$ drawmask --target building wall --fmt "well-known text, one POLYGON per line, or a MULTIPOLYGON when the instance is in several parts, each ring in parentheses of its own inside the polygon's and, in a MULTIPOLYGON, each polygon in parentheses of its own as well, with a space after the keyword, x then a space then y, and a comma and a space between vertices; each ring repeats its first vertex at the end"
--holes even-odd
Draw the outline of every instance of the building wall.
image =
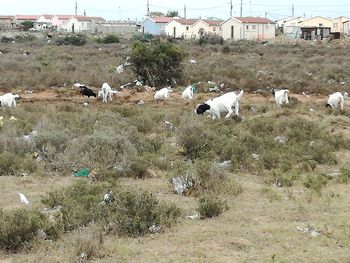
POLYGON ((75 18, 71 18, 65 25, 65 28, 67 32, 72 32, 72 26, 74 23, 74 31, 75 33, 84 32, 94 32, 95 30, 94 23, 90 21, 80 21, 75 18))
POLYGON ((266 40, 271 39, 275 37, 275 25, 271 24, 258 24, 248 23, 244 23, 243 26, 243 38, 249 40, 266 40))
POLYGON ((350 36, 350 21, 343 23, 343 32, 345 36, 350 36))
POLYGON ((164 23, 156 23, 151 20, 152 19, 146 18, 141 24, 141 31, 142 33, 146 33, 156 35, 160 35, 162 31, 163 29, 164 31, 164 23))
POLYGON ((222 36, 224 40, 231 39, 235 40, 239 40, 242 39, 243 33, 242 28, 243 30, 242 23, 233 19, 230 19, 226 21, 221 25, 222 32, 222 36), (231 38, 231 26, 233 26, 234 31, 233 38, 231 38))
POLYGON ((183 25, 178 22, 173 20, 164 27, 165 34, 168 36, 173 37, 174 37, 174 27, 175 29, 175 37, 178 38, 184 37, 185 39, 191 38, 191 26, 189 25, 183 25))
POLYGON ((309 19, 302 22, 301 21, 301 26, 304 27, 320 27, 318 26, 328 27, 332 28, 333 24, 333 22, 332 20, 321 17, 316 17, 309 19))
POLYGON ((97 32, 104 33, 134 33, 137 31, 137 27, 136 24, 126 23, 97 23, 96 26, 97 32))
POLYGON ((344 29, 343 28, 343 24, 344 22, 349 20, 348 18, 344 17, 338 17, 340 18, 333 19, 332 27, 331 28, 331 32, 338 32, 343 33, 344 29))
POLYGON ((295 27, 300 26, 301 22, 305 20, 303 17, 299 17, 286 21, 283 25, 283 32, 286 32, 287 31, 286 27, 295 27))
POLYGON ((202 21, 199 21, 195 23, 191 28, 191 32, 192 38, 199 38, 199 31, 201 28, 205 31, 203 32, 209 34, 207 33, 211 32, 211 30, 209 26, 209 25, 202 21))

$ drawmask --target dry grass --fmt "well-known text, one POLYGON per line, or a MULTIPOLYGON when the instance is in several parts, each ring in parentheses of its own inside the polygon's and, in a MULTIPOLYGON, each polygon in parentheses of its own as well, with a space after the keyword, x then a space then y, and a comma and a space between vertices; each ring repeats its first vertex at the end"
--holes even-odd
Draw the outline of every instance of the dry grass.
MULTIPOLYGON (((7 210, 21 207, 17 192, 24 192, 31 202, 30 207, 42 207, 40 200, 46 193, 71 185, 78 180, 71 175, 73 169, 68 166, 61 170, 54 169, 65 162, 72 161, 78 167, 89 163, 101 180, 116 182, 120 187, 150 192, 159 200, 175 203, 184 214, 177 224, 157 234, 148 234, 142 237, 130 238, 115 234, 104 235, 93 222, 87 226, 64 234, 59 240, 38 242, 30 251, 24 251, 16 255, 0 252, 0 259, 6 262, 74 262, 82 252, 89 252, 89 259, 101 262, 320 262, 349 262, 350 226, 348 220, 350 213, 350 188, 336 179, 329 179, 319 192, 304 186, 306 176, 313 176, 338 172, 347 165, 350 155, 348 148, 350 115, 348 110, 330 112, 324 108, 325 96, 315 94, 337 89, 347 90, 347 86, 331 85, 326 84, 324 78, 333 77, 339 82, 344 72, 336 64, 348 65, 350 61, 342 55, 348 48, 337 43, 318 46, 302 43, 297 46, 278 43, 268 47, 250 43, 230 45, 230 52, 223 55, 221 48, 190 46, 189 57, 197 60, 197 65, 185 65, 184 83, 193 76, 192 81, 223 80, 235 89, 244 85, 256 85, 261 89, 265 84, 285 86, 296 92, 308 90, 314 93, 309 98, 299 94, 292 94, 300 103, 277 110, 272 97, 264 97, 253 94, 244 94, 241 103, 242 122, 229 120, 215 121, 191 115, 196 104, 216 95, 199 93, 194 101, 183 103, 180 97, 182 88, 177 88, 169 101, 155 102, 151 94, 122 91, 112 103, 105 105, 94 99, 80 98, 69 89, 39 91, 42 81, 49 74, 55 75, 55 81, 43 82, 43 87, 78 81, 99 87, 101 81, 109 81, 118 85, 131 79, 131 72, 117 78, 102 65, 118 65, 122 60, 121 44, 102 46, 102 52, 98 50, 99 44, 88 44, 85 48, 47 46, 43 44, 38 48, 32 47, 31 56, 23 58, 19 51, 25 44, 4 44, 4 48, 10 52, 3 55, 0 66, 5 72, 0 78, 0 86, 12 89, 30 79, 28 87, 37 89, 32 96, 24 95, 17 108, 1 110, 6 119, 13 114, 20 121, 0 130, 0 136, 6 143, 7 150, 16 154, 22 154, 17 145, 8 144, 8 138, 28 133, 40 123, 41 132, 64 133, 66 137, 60 137, 74 145, 51 157, 56 166, 47 165, 49 159, 28 177, 0 176, 1 207, 7 210), (183 129, 182 117, 194 120, 195 127, 205 130, 207 136, 203 140, 210 138, 223 148, 232 144, 232 140, 244 133, 244 128, 253 124, 256 119, 272 119, 279 125, 289 119, 299 119, 315 123, 316 127, 332 135, 343 134, 345 145, 335 147, 335 163, 316 163, 312 170, 302 170, 297 163, 282 174, 297 173, 297 178, 289 187, 278 187, 270 177, 273 171, 257 166, 225 171, 223 179, 237 183, 240 189, 239 194, 222 186, 207 190, 215 193, 225 200, 230 208, 216 218, 193 221, 184 217, 196 210, 200 195, 183 196, 175 194, 169 182, 169 177, 182 174, 186 169, 195 172, 198 162, 205 162, 211 167, 222 160, 223 154, 215 145, 208 144, 208 153, 202 152, 193 160, 184 154, 176 139, 179 129, 183 129), (117 175, 104 167, 124 158, 130 161, 137 160, 136 156, 146 160, 147 177, 135 180, 126 174, 117 175), (92 134, 91 139, 101 138, 105 131, 115 141, 122 140, 129 148, 123 154, 103 159, 103 152, 114 152, 109 148, 89 148, 82 138, 92 134), (25 68, 20 75, 20 64, 14 58, 34 65, 49 58, 54 68, 61 64, 64 74, 60 75, 41 65, 37 75, 31 77, 25 68), (312 224, 320 234, 317 238, 296 229, 312 224), (256 80, 255 76, 258 70, 273 72, 273 79, 256 80), (176 131, 171 132, 164 131, 163 120, 173 121, 176 131), (68 72, 63 68, 72 63, 80 66, 68 72), (145 100, 145 105, 134 105, 140 99, 145 100), (310 80, 304 72, 314 72, 310 80), (80 147, 87 150, 82 153, 74 151, 80 147), (78 145, 73 143, 76 136, 80 140, 78 145), (90 102, 86 108, 82 105, 86 100, 90 102), (257 113, 252 112, 250 107, 256 107, 257 113), (95 126, 95 120, 99 120, 99 126, 95 126), (301 78, 302 84, 294 83, 301 78)), ((283 147, 283 154, 288 155, 288 149, 283 147)), ((288 145, 293 152, 296 145, 288 145)))

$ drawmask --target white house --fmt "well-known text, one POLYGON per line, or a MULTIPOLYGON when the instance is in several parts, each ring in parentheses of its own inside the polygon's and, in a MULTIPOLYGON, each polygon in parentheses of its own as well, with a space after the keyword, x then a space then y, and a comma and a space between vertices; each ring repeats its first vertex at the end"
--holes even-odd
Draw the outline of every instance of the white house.
POLYGON ((334 19, 333 20, 333 24, 331 30, 333 32, 337 32, 344 33, 344 29, 343 26, 344 22, 349 21, 349 18, 342 16, 339 17, 334 19))
POLYGON ((347 21, 343 22, 343 30, 344 36, 350 36, 350 21, 347 21))
POLYGON ((221 22, 222 24, 223 20, 215 20, 203 19, 199 19, 193 24, 191 28, 192 30, 192 38, 197 38, 201 35, 199 34, 217 35, 221 35, 221 22))
POLYGON ((242 22, 243 26, 242 33, 242 37, 243 39, 252 40, 264 40, 271 39, 275 37, 275 23, 271 20, 266 18, 256 17, 236 17, 236 19, 242 22))
POLYGON ((329 18, 327 18, 320 16, 317 16, 307 19, 304 20, 299 23, 303 27, 327 27, 332 28, 333 24, 333 20, 329 18))
POLYGON ((243 25, 241 21, 237 19, 232 17, 221 23, 221 26, 222 36, 224 40, 232 39, 233 40, 239 40, 243 38, 243 25))
POLYGON ((52 20, 55 16, 53 15, 44 14, 39 16, 34 23, 34 28, 41 30, 46 29, 52 28, 53 27, 52 20))
POLYGON ((72 16, 66 23, 61 26, 61 29, 65 30, 68 32, 80 33, 81 32, 93 32, 97 30, 96 23, 105 21, 103 18, 99 17, 78 16, 77 16, 72 16))
POLYGON ((142 21, 141 26, 141 32, 155 35, 160 35, 164 33, 165 33, 165 30, 164 29, 167 24, 173 20, 173 18, 171 17, 147 17, 142 21))
POLYGON ((199 20, 197 19, 176 19, 176 18, 172 20, 172 21, 165 25, 164 30, 166 35, 175 38, 183 38, 188 39, 192 37, 192 26, 199 20))

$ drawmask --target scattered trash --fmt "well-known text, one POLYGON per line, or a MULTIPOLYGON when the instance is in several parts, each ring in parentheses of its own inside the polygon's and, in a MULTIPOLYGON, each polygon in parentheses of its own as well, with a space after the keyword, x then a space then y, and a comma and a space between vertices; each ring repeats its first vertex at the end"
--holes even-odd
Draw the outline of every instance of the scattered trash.
POLYGON ((253 159, 258 160, 260 156, 261 155, 257 154, 253 153, 252 155, 253 159))
POLYGON ((102 51, 102 48, 99 48, 100 51, 102 51))
POLYGON ((343 81, 339 84, 344 85, 345 85, 345 83, 347 82, 343 81))
POLYGON ((296 229, 302 232, 307 233, 311 233, 309 234, 313 237, 316 237, 322 234, 320 233, 315 230, 313 225, 306 225, 308 226, 304 228, 300 227, 296 227, 296 229))
POLYGON ((47 238, 47 234, 45 233, 43 229, 39 229, 36 236, 37 238, 37 239, 41 240, 45 240, 47 238))
POLYGON ((289 139, 285 136, 278 136, 274 138, 275 141, 281 143, 281 144, 285 144, 288 140, 289 139))
POLYGON ((136 104, 141 105, 145 104, 144 103, 144 102, 145 101, 141 100, 136 104))
POLYGON ((123 89, 127 87, 132 86, 132 83, 130 82, 125 84, 124 83, 121 87, 120 85, 120 88, 123 89))
POLYGON ((190 189, 194 187, 196 182, 194 176, 191 175, 187 173, 184 175, 176 177, 171 178, 171 184, 173 185, 174 189, 177 194, 183 194, 187 191, 186 190, 190 189))
POLYGON ((33 143, 34 137, 38 136, 37 135, 37 132, 38 131, 34 130, 32 132, 27 135, 24 135, 22 136, 23 140, 24 140, 31 143, 32 141, 33 143))
POLYGON ((10 119, 10 121, 17 121, 17 119, 13 116, 11 116, 10 119))
POLYGON ((124 69, 124 68, 123 64, 120 64, 117 68, 116 70, 118 74, 119 74, 123 73, 124 69))
POLYGON ((136 81, 135 85, 138 86, 142 86, 143 85, 141 81, 136 81))
POLYGON ((172 131, 173 129, 173 124, 172 123, 168 121, 164 121, 165 129, 167 131, 172 131))
POLYGON ((310 112, 314 112, 315 110, 312 108, 309 109, 310 112))
POLYGON ((308 72, 307 74, 306 72, 306 76, 312 76, 314 74, 312 72, 308 72))
POLYGON ((303 95, 306 97, 311 97, 305 93, 307 92, 302 92, 302 96, 303 95))
POLYGON ((146 92, 151 92, 156 91, 156 88, 155 87, 151 87, 147 85, 144 87, 144 88, 146 92))
POLYGON ((196 60, 192 59, 188 62, 190 62, 190 64, 197 64, 196 60))
POLYGON ((186 218, 188 218, 192 220, 195 220, 200 219, 200 213, 198 212, 194 212, 190 215, 186 216, 186 218))
POLYGON ((87 106, 89 104, 86 102, 82 104, 85 106, 87 106))
POLYGON ((83 168, 78 171, 74 173, 74 176, 77 177, 88 177, 90 173, 90 170, 87 168, 83 168))
POLYGON ((251 106, 249 110, 253 113, 255 113, 253 114, 257 113, 257 109, 256 108, 252 106, 252 108, 251 106))
POLYGON ((32 95, 33 91, 31 90, 25 90, 25 94, 27 94, 32 95))
POLYGON ((110 203, 114 201, 114 199, 113 195, 112 190, 109 190, 109 192, 105 194, 102 202, 100 203, 102 204, 106 204, 110 203))
POLYGON ((52 208, 44 208, 43 211, 45 213, 52 213, 59 212, 62 208, 62 206, 60 205, 58 205, 52 208))
POLYGON ((3 126, 3 118, 5 117, 1 116, 0 117, 0 126, 3 126))
POLYGON ((332 79, 330 79, 326 82, 329 84, 335 84, 336 82, 336 80, 332 79))
POLYGON ((22 173, 21 174, 22 177, 27 177, 28 175, 28 173, 24 172, 22 173))
POLYGON ((18 193, 20 197, 20 202, 23 204, 28 205, 29 203, 28 199, 26 198, 24 194, 20 193, 18 193))
POLYGON ((214 93, 220 92, 220 90, 216 85, 215 87, 211 87, 209 88, 209 92, 216 92, 214 93))
POLYGON ((153 224, 148 228, 151 233, 156 233, 160 232, 161 228, 161 226, 153 224))
POLYGON ((231 164, 231 160, 226 160, 220 163, 218 163, 218 166, 221 168, 225 169, 229 169, 231 164))
POLYGON ((333 178, 337 177, 341 175, 342 174, 338 172, 335 172, 327 174, 329 176, 333 178))

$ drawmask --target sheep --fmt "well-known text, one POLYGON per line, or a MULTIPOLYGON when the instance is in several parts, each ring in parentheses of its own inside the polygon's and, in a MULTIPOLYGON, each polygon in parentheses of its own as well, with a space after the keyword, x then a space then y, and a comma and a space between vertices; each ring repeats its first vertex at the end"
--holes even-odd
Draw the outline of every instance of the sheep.
POLYGON ((192 87, 191 85, 187 87, 182 93, 182 99, 189 99, 189 100, 193 99, 194 91, 193 85, 192 87))
POLYGON ((108 83, 103 83, 103 84, 100 91, 99 90, 99 94, 100 98, 102 95, 102 101, 107 103, 108 101, 108 97, 111 102, 112 100, 112 93, 116 93, 114 92, 112 92, 112 90, 108 83))
POLYGON ((168 99, 170 97, 170 93, 174 91, 171 90, 171 87, 167 87, 163 88, 155 92, 154 99, 157 100, 161 100, 168 99))
POLYGON ((16 107, 16 98, 19 98, 19 95, 17 94, 7 93, 1 96, 0 97, 0 105, 3 107, 16 107))
POLYGON ((273 92, 272 92, 275 97, 275 100, 278 108, 280 108, 283 103, 284 103, 288 104, 289 102, 288 97, 289 91, 288 89, 284 89, 278 90, 274 89, 273 92))
POLYGON ((235 113, 238 117, 239 115, 239 101, 243 94, 243 90, 241 90, 241 91, 238 95, 234 92, 230 92, 220 96, 207 101, 206 102, 202 104, 197 106, 197 108, 195 112, 199 115, 203 115, 206 110, 212 118, 213 119, 217 118, 221 119, 221 113, 226 112, 228 112, 225 118, 229 118, 233 113, 233 106, 235 109, 235 113))
POLYGON ((339 104, 342 111, 344 108, 344 102, 346 98, 347 100, 348 95, 347 91, 346 93, 345 91, 343 95, 341 92, 336 92, 330 95, 328 100, 326 104, 326 107, 332 107, 330 108, 337 107, 339 104))

